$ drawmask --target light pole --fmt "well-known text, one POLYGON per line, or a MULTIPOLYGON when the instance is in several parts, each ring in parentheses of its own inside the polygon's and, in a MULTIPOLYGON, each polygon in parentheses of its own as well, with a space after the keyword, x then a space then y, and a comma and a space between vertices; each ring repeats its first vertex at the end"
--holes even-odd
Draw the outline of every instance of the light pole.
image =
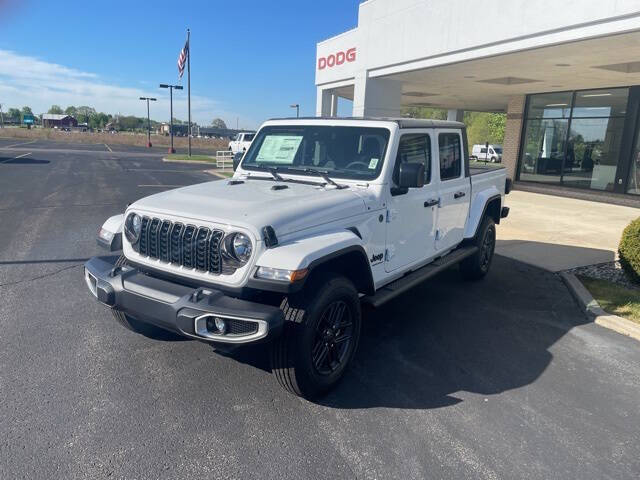
POLYGON ((150 118, 149 101, 154 101, 158 100, 156 98, 146 97, 140 97, 140 100, 146 101, 147 102, 148 132, 148 145, 147 143, 148 148, 151 148, 152 146, 150 139, 150 118))
POLYGON ((4 121, 2 109, 2 104, 0 104, 0 128, 4 128, 4 121))
POLYGON ((299 104, 292 104, 291 103, 290 108, 296 108, 296 117, 299 118, 299 104))
POLYGON ((175 153, 174 145, 173 140, 173 116, 172 99, 172 95, 173 89, 182 90, 183 88, 182 86, 178 85, 160 84, 159 87, 162 88, 168 88, 170 91, 170 143, 171 143, 169 151, 170 154, 175 153))

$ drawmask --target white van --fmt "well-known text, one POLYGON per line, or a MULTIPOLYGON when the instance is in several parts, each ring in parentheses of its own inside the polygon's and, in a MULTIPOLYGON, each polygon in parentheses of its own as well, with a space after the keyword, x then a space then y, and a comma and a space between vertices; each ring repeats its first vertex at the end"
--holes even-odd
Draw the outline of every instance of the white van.
POLYGON ((499 164, 502 160, 502 145, 492 144, 488 144, 489 151, 487 155, 487 149, 485 144, 477 144, 473 146, 472 151, 470 157, 471 160, 482 161, 486 161, 494 163, 498 162, 499 164))

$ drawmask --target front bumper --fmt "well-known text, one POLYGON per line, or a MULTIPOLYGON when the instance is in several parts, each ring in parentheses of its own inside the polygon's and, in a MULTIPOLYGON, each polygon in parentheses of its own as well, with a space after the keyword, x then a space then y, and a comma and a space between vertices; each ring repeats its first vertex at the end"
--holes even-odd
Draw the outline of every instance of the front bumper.
POLYGON ((238 344, 258 342, 278 336, 281 332, 284 319, 282 311, 277 307, 231 297, 218 290, 207 288, 194 288, 151 276, 144 273, 132 266, 115 267, 118 256, 92 257, 85 265, 85 280, 90 291, 100 302, 111 308, 121 311, 137 320, 189 337, 213 343, 238 344), (226 326, 224 334, 207 326, 215 324, 215 318, 223 319, 226 326))

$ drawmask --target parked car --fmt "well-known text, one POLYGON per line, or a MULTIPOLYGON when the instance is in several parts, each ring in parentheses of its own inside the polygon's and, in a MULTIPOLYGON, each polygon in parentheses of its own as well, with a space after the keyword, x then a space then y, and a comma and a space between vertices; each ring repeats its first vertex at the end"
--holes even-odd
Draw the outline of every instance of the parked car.
POLYGON ((234 140, 229 142, 228 150, 233 152, 234 154, 239 152, 244 153, 249 147, 255 135, 255 133, 242 132, 237 134, 234 140))
POLYGON ((264 123, 231 179, 204 183, 155 194, 130 204, 123 214, 109 218, 99 231, 98 242, 117 254, 91 258, 83 268, 87 286, 96 299, 110 308, 116 321, 132 331, 157 327, 222 348, 270 341, 272 369, 281 386, 293 394, 313 398, 331 389, 341 378, 356 353, 362 324, 362 304, 378 307, 445 269, 457 264, 464 279, 478 280, 486 276, 491 266, 496 242, 496 226, 509 212, 503 201, 510 188, 504 169, 470 169, 464 149, 466 133, 463 123, 412 119, 329 119, 272 120, 264 123))
POLYGON ((472 151, 470 157, 472 160, 489 162, 496 163, 500 163, 502 160, 502 145, 494 145, 490 144, 488 147, 488 153, 486 145, 481 145, 473 145, 472 151))

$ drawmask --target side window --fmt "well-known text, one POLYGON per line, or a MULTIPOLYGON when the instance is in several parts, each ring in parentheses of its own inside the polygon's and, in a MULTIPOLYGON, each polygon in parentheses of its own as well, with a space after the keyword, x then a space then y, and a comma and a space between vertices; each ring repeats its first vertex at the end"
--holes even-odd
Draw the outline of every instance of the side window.
POLYGON ((458 178, 460 177, 462 169, 461 142, 460 135, 457 133, 440 133, 438 139, 439 145, 440 179, 443 181, 458 178))
POLYGON ((431 142, 429 134, 406 134, 401 137, 399 144, 394 170, 393 179, 396 184, 398 183, 399 167, 401 163, 422 163, 424 167, 425 180, 424 181, 425 185, 431 182, 431 142))
POLYGON ((484 148, 481 148, 480 152, 482 153, 486 153, 487 152, 486 148, 482 147, 484 148))

